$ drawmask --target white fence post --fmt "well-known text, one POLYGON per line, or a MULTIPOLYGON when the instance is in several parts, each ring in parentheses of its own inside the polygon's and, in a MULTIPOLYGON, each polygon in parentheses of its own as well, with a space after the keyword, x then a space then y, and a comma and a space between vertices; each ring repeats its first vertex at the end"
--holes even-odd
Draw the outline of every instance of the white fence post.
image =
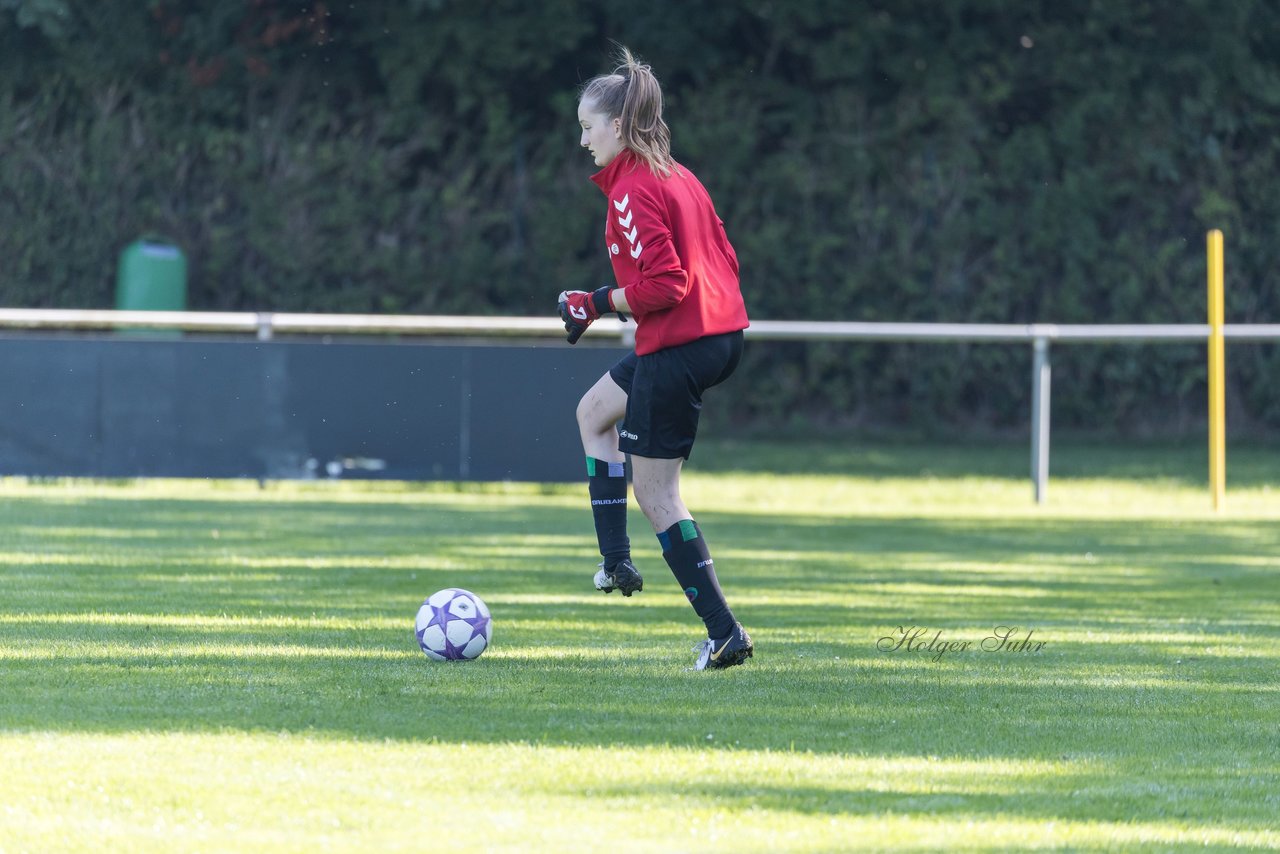
POLYGON ((1033 344, 1031 451, 1031 474, 1034 486, 1034 496, 1037 504, 1042 505, 1047 502, 1049 455, 1051 368, 1049 353, 1049 340, 1045 337, 1035 337, 1033 344))

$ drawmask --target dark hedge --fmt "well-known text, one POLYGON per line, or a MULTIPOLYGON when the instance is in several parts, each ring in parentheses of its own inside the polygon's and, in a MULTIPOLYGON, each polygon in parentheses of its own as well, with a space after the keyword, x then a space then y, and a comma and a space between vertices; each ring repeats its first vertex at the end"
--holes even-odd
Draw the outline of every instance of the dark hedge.
MULTIPOLYGON (((594 167, 577 145, 576 86, 609 67, 610 38, 633 47, 663 79, 676 154, 710 188, 740 255, 749 308, 756 319, 1099 323, 1204 322, 1206 229, 1226 232, 1229 322, 1276 322, 1280 143, 1280 5, 1272 0, 1133 2, 1022 0, 743 2, 379 2, 0 0, 0 303, 10 306, 110 307, 118 251, 142 233, 169 236, 191 257, 191 308, 292 311, 547 314, 561 288, 589 289, 610 278, 599 240, 604 200, 586 179, 594 167)), ((1029 346, 800 344, 755 344, 722 413, 755 426, 851 424, 949 434, 1023 429, 1029 408, 1029 346)), ((1165 432, 1202 431, 1205 394, 1203 346, 1059 346, 1055 349, 1054 428, 1165 432)), ((1267 379, 1280 367, 1280 347, 1234 344, 1228 349, 1230 425, 1238 433, 1280 428, 1280 400, 1267 379)))

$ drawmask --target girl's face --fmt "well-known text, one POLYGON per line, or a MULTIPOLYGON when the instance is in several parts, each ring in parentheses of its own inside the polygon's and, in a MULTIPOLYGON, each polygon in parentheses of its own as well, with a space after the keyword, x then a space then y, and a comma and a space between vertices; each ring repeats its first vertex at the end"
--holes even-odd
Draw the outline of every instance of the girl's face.
POLYGON ((602 168, 608 165, 623 149, 619 118, 610 119, 606 114, 595 112, 595 105, 583 100, 578 106, 578 117, 582 132, 579 144, 593 155, 596 166, 602 168))

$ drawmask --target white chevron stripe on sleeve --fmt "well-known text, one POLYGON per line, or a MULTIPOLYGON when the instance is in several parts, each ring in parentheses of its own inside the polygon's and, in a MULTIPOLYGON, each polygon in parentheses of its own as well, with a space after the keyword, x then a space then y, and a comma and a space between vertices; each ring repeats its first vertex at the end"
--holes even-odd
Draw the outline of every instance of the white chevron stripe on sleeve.
POLYGON ((617 219, 621 227, 625 229, 630 228, 633 216, 633 212, 628 212, 625 218, 620 216, 617 219))
POLYGON ((626 194, 621 200, 615 201, 613 203, 616 209, 620 212, 624 211, 629 203, 629 194, 626 194))
POLYGON ((632 227, 630 232, 625 232, 624 235, 627 239, 630 244, 635 244, 638 234, 638 227, 632 227))
POLYGON ((636 243, 630 251, 631 256, 635 259, 638 258, 642 251, 643 247, 641 243, 636 243))

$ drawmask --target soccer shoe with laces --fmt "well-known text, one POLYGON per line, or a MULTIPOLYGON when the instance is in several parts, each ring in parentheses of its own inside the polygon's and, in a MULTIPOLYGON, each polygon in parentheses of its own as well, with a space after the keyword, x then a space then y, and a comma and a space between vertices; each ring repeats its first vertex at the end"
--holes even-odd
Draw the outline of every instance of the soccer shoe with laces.
POLYGON ((594 578, 594 584, 597 589, 607 594, 616 589, 621 591, 624 597, 629 597, 634 593, 643 590, 643 581, 642 577, 630 559, 625 559, 608 568, 604 563, 599 564, 600 568, 594 578))
POLYGON ((692 670, 699 671, 710 669, 721 669, 740 664, 753 655, 753 642, 740 623, 735 623, 734 629, 727 638, 717 640, 708 637, 693 649, 700 654, 692 670))

